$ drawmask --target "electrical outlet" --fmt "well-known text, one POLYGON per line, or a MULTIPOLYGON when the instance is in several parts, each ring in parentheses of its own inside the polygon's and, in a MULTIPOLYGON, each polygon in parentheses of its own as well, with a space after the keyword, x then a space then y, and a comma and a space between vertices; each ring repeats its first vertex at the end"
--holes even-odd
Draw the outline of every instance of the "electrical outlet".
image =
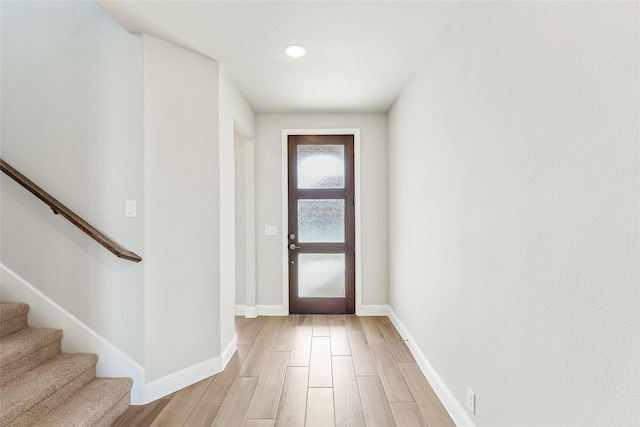
POLYGON ((467 406, 472 413, 475 414, 475 409, 476 397, 474 392, 467 386, 466 403, 467 406))

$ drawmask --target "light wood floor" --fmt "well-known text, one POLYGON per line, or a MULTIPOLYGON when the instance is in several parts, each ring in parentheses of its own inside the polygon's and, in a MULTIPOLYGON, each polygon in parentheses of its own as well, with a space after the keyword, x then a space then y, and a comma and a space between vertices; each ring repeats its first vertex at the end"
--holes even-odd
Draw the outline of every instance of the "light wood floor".
POLYGON ((171 426, 267 427, 272 426, 455 426, 422 373, 401 337, 387 317, 326 316, 322 315, 304 316, 291 315, 287 317, 261 317, 254 319, 236 318, 238 349, 224 371, 166 397, 143 406, 132 406, 111 426, 171 426))

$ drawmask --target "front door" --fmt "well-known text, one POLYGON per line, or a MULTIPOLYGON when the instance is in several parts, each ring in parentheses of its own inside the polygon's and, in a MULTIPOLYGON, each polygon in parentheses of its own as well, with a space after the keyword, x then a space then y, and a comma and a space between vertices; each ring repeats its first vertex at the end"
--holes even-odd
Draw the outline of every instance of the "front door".
POLYGON ((288 137, 288 206, 289 228, 288 232, 289 260, 289 295, 290 313, 355 313, 355 216, 354 193, 354 135, 293 135, 288 137))

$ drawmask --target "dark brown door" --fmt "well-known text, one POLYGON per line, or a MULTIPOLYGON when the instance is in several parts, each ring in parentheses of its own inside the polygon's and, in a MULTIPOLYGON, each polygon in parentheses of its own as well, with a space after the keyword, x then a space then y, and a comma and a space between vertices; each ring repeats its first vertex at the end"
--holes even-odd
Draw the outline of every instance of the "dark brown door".
POLYGON ((291 313, 355 313, 355 218, 354 195, 354 135, 300 135, 288 137, 289 197, 289 228, 288 232, 289 258, 289 300, 291 313))

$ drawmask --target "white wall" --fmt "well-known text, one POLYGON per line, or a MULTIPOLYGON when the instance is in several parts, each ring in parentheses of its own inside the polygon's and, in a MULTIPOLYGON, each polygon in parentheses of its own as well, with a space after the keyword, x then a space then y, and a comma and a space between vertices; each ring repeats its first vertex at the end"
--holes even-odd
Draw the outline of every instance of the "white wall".
POLYGON ((219 67, 218 62, 144 34, 145 143, 144 162, 145 190, 145 289, 146 301, 145 324, 145 364, 148 382, 214 358, 220 355, 220 238, 219 87, 219 67))
MULTIPOLYGON (((127 32, 92 2, 59 1, 55 2, 2 2, 1 49, 2 158, 11 164, 81 216, 124 246, 145 258, 142 218, 144 214, 142 161, 143 115, 143 46, 141 37, 127 32), (124 218, 124 202, 128 199, 138 200, 138 218, 124 218)), ((62 217, 54 215, 47 206, 2 174, 1 181, 1 262, 139 363, 144 359, 143 334, 144 262, 137 264, 117 258, 62 217)))
POLYGON ((639 332, 639 142, 639 3, 581 2, 467 2, 456 15, 430 58, 406 88, 389 114, 390 305, 433 367, 464 409, 467 384, 477 393, 477 415, 468 414, 476 425, 637 425, 640 418, 639 332))
POLYGON ((282 243, 282 217, 282 129, 310 129, 359 128, 361 132, 362 278, 362 305, 383 305, 388 303, 387 166, 387 114, 258 114, 256 120, 256 197, 257 305, 274 306, 288 305, 288 301, 283 302, 282 243), (268 225, 278 225, 280 236, 264 236, 264 228, 268 225))
MULTIPOLYGON (((215 61, 150 36, 131 35, 92 2, 2 2, 2 156, 90 222, 144 258, 140 264, 120 260, 58 216, 54 216, 47 207, 2 174, 2 263, 147 369, 145 381, 153 383, 148 395, 153 397, 224 365, 234 350, 235 262, 235 228, 233 145, 235 131, 251 142, 254 137, 255 115, 224 70, 215 61), (138 218, 124 218, 124 200, 138 200, 138 218)), ((3 287, 2 299, 12 297, 3 287)))

